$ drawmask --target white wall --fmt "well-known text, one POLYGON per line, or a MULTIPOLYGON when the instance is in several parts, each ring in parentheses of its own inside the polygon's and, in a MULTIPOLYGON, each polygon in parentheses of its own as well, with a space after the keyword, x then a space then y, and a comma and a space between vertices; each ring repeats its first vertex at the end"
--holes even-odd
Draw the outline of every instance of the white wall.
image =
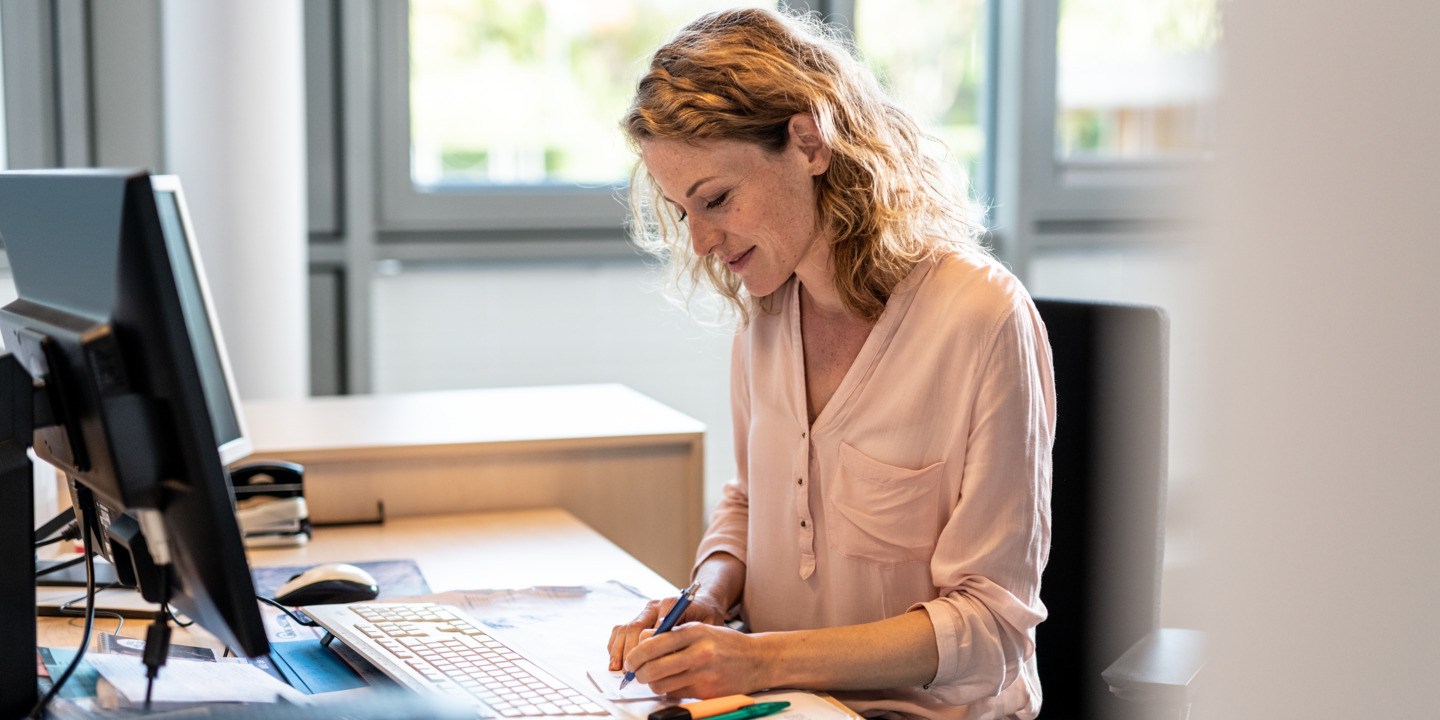
POLYGON ((729 362, 732 334, 729 330, 702 328, 658 294, 656 274, 637 258, 602 261, 507 262, 390 266, 395 272, 376 278, 373 302, 374 390, 381 393, 457 388, 620 382, 706 423, 706 509, 719 500, 719 486, 735 474, 729 407, 729 362))
POLYGON ((1204 559, 1195 496, 1206 491, 1207 451, 1202 433, 1206 295, 1202 266, 1203 250, 1197 243, 1175 240, 1163 243, 1119 245, 1088 249, 1049 249, 1035 252, 1030 259, 1027 286, 1033 296, 1153 305, 1165 309, 1169 321, 1168 470, 1164 565, 1162 575, 1160 623, 1168 627, 1198 628, 1203 622, 1205 602, 1200 569, 1204 559))
POLYGON ((165 146, 167 171, 180 175, 241 398, 299 398, 308 394, 307 223, 305 137, 301 5, 287 0, 165 0, 162 10, 165 146))
POLYGON ((1440 667, 1440 473, 1435 449, 1440 407, 1440 230, 1440 5, 1429 0, 1274 0, 1226 4, 1228 57, 1221 117, 1214 253, 1211 434, 1213 449, 1205 494, 1215 639, 1204 718, 1436 717, 1436 674, 1440 667))

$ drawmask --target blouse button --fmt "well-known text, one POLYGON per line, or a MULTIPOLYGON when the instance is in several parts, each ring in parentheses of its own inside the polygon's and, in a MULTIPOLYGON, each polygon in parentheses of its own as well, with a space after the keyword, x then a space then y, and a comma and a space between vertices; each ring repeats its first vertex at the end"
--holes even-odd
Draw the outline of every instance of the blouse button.
POLYGON ((798 480, 797 478, 797 484, 803 486, 804 481, 803 478, 799 478, 798 480))
POLYGON ((803 439, 807 437, 807 433, 806 432, 802 432, 801 436, 802 438, 803 439))
POLYGON ((799 525, 803 528, 804 528, 808 525, 806 525, 806 521, 802 520, 799 525))

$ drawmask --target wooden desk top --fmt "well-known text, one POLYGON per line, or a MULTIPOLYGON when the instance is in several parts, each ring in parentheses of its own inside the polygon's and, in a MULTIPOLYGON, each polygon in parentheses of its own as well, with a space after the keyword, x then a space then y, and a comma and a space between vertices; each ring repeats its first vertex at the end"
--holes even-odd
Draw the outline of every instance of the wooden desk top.
MULTIPOLYGON (((676 592, 672 585, 567 512, 557 509, 428 516, 392 519, 381 525, 318 528, 311 542, 300 548, 258 549, 248 552, 253 566, 307 565, 327 562, 408 559, 416 560, 433 591, 493 588, 522 588, 540 585, 589 585, 617 579, 654 598, 676 592)), ((38 620, 39 641, 42 646, 74 646, 81 640, 81 619, 47 617, 38 620)), ((177 631, 173 642, 213 646, 214 640, 193 631, 177 631)), ((143 638, 146 621, 126 620, 122 635, 143 638)), ((113 631, 115 620, 97 617, 96 633, 113 631)))
POLYGON ((319 528, 306 547, 249 550, 253 566, 307 565, 328 562, 397 559, 415 559, 434 592, 488 588, 521 588, 542 585, 587 585, 618 579, 653 597, 674 593, 676 588, 569 513, 559 509, 425 516, 389 519, 384 524, 319 528))
POLYGON ((675 436, 677 440, 705 432, 704 424, 618 383, 545 387, 482 389, 245 402, 244 411, 255 454, 340 451, 353 458, 356 450, 587 439, 654 441, 655 437, 675 436))

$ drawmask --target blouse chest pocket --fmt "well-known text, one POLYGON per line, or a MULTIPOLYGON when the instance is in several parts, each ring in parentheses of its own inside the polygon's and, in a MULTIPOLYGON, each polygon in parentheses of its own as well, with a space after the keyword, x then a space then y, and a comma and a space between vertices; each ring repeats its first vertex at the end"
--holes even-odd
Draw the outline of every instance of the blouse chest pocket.
POLYGON ((836 551, 846 557, 885 566, 911 562, 928 562, 935 546, 940 528, 939 487, 944 462, 938 462, 918 470, 892 466, 873 459, 843 441, 839 449, 838 471, 829 486, 826 502, 832 510, 829 536, 836 551))

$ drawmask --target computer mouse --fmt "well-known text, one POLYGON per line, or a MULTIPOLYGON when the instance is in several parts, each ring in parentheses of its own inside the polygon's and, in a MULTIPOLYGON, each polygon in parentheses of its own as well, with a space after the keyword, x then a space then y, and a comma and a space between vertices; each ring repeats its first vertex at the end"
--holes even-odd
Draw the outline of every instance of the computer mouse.
POLYGON ((379 589, 375 579, 361 568, 346 563, 331 563, 316 566, 293 577, 276 590, 275 600, 285 605, 294 606, 356 602, 374 599, 378 596, 379 589))

